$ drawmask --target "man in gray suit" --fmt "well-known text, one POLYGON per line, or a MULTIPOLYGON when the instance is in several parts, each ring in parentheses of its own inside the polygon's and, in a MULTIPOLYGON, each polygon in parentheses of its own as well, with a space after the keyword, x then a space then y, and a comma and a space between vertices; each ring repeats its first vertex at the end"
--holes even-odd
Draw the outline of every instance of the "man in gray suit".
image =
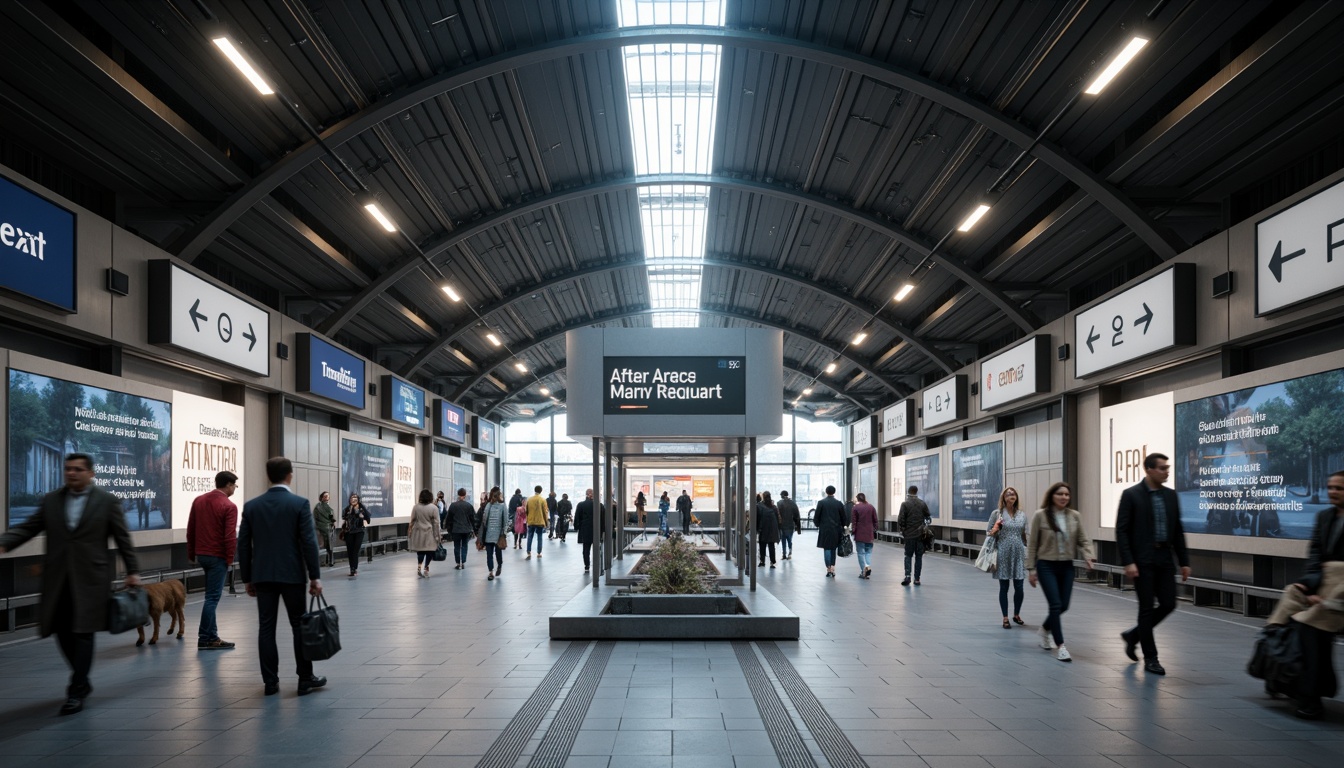
POLYGON ((293 468, 289 458, 273 457, 266 464, 267 477, 273 485, 264 493, 246 502, 238 537, 237 555, 240 574, 248 595, 257 598, 259 619, 258 642, 261 670, 267 696, 279 691, 279 656, 276 641, 279 602, 283 600, 291 627, 298 677, 298 695, 305 695, 326 684, 326 678, 313 675, 313 663, 304 657, 299 620, 305 611, 305 581, 309 595, 321 595, 319 556, 313 519, 306 499, 291 492, 293 468))
POLYGON ((76 452, 64 458, 64 488, 44 495, 39 510, 0 538, 0 555, 21 545, 40 533, 47 533, 45 553, 43 557, 39 630, 44 638, 55 633, 62 652, 72 670, 66 701, 59 711, 62 716, 82 711, 85 699, 92 691, 88 676, 93 661, 95 632, 107 629, 107 604, 115 571, 115 560, 109 556, 108 538, 112 537, 127 568, 126 586, 139 586, 138 564, 119 497, 92 484, 95 472, 91 456, 76 452))

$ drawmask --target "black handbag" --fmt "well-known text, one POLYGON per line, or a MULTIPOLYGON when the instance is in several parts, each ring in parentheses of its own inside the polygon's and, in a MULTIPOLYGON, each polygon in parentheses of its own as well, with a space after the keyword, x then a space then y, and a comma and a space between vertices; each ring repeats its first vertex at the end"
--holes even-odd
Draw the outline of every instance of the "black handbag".
POLYGON ((1291 622, 1287 625, 1270 625, 1262 628, 1256 640, 1253 655, 1246 670, 1253 677, 1264 680, 1268 690, 1278 693, 1291 694, 1295 692, 1302 674, 1303 662, 1303 653, 1297 625, 1291 622))
POLYGON ((446 560, 447 556, 447 549, 441 544, 439 544, 434 552, 431 559, 436 562, 442 562, 446 560))
POLYGON ((301 639, 304 657, 310 661, 318 661, 331 658, 341 650, 338 616, 335 607, 328 604, 321 595, 310 597, 310 604, 308 612, 304 613, 300 621, 301 639))
POLYGON ((117 634, 144 626, 149 620, 149 606, 147 592, 137 587, 131 587, 121 591, 115 592, 109 597, 107 605, 108 631, 112 634, 117 634))
POLYGON ((847 534, 842 534, 836 554, 840 557, 848 557, 852 555, 854 551, 854 545, 851 536, 847 534))

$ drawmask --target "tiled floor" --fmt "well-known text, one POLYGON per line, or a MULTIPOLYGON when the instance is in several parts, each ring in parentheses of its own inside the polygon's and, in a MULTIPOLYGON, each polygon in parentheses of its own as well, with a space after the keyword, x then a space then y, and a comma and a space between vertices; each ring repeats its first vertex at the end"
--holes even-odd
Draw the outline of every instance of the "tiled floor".
MULTIPOLYGON (((1183 605, 1158 631, 1168 677, 1153 678, 1123 656, 1117 633, 1133 622, 1131 596, 1080 584, 1064 623, 1075 662, 1065 665, 1035 646, 1034 628, 1045 611, 1039 590, 1027 589, 1026 628, 1000 629, 995 583, 962 560, 928 557, 922 587, 899 587, 900 550, 878 545, 872 581, 859 581, 854 559, 842 560, 838 579, 824 579, 820 553, 804 535, 796 559, 762 572, 761 583, 803 617, 802 641, 778 644, 870 766, 1339 766, 1344 760, 1344 706, 1330 701, 1325 722, 1294 720, 1284 703, 1269 702, 1244 670, 1258 622, 1183 605)), ((324 584, 342 616, 343 652, 317 669, 331 679, 328 688, 299 699, 291 676, 278 697, 263 697, 255 658, 255 609, 246 596, 225 596, 220 609, 221 632, 240 646, 234 651, 205 653, 193 648, 200 595, 190 596, 187 639, 136 649, 133 635, 99 636, 89 708, 77 717, 55 717, 67 672, 53 641, 0 635, 0 762, 5 766, 263 766, 270 768, 365 766, 475 766, 567 647, 547 639, 547 617, 585 585, 577 545, 548 542, 544 559, 528 561, 512 550, 502 580, 487 582, 480 552, 462 573, 440 564, 430 580, 417 579, 411 554, 377 559, 350 582, 335 568, 324 584)), ((617 643, 567 762, 567 766, 741 768, 779 765, 740 666, 729 643, 617 643)), ((821 767, 828 764, 781 690, 780 694, 821 767)), ((525 766, 549 724, 548 714, 516 763, 525 766)))

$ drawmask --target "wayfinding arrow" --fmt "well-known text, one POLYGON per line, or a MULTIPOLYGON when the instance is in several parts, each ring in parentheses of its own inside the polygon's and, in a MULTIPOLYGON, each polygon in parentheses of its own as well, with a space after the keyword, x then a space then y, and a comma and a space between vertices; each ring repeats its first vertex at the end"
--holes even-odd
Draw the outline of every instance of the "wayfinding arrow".
POLYGON ((196 331, 199 332, 199 321, 204 320, 208 320, 208 316, 197 312, 200 304, 200 299, 197 299, 189 310, 189 314, 193 322, 196 331))
POLYGON ((1154 316, 1153 312, 1144 301, 1143 306, 1145 310, 1145 314, 1141 316, 1134 321, 1134 326, 1143 325, 1143 332, 1145 335, 1149 327, 1154 316))
POLYGON ((248 351, 250 352, 254 347, 256 342, 256 337, 253 329, 253 325, 249 321, 247 332, 242 334, 242 338, 248 339, 250 342, 248 351))
POLYGON ((1282 255, 1282 241, 1280 240, 1276 246, 1275 250, 1269 261, 1269 268, 1277 283, 1282 281, 1282 267, 1283 263, 1305 254, 1305 249, 1301 249, 1286 255, 1282 255))
POLYGON ((1100 339, 1100 335, 1095 333, 1095 327, 1094 325, 1090 327, 1088 336, 1086 342, 1090 354, 1094 352, 1093 344, 1096 340, 1100 339))

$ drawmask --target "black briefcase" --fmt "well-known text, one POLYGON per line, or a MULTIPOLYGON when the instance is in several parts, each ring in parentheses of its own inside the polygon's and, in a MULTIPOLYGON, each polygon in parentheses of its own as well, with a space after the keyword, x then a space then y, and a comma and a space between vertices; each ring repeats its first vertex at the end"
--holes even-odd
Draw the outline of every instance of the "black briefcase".
POLYGON ((109 597, 107 605, 108 632, 112 634, 117 634, 141 627, 149 622, 149 608, 147 592, 137 587, 132 587, 114 593, 109 597))
POLYGON ((339 635, 339 624, 336 609, 328 604, 321 595, 311 597, 309 610, 301 618, 300 633, 304 656, 308 661, 317 661, 329 659, 341 650, 339 635))

